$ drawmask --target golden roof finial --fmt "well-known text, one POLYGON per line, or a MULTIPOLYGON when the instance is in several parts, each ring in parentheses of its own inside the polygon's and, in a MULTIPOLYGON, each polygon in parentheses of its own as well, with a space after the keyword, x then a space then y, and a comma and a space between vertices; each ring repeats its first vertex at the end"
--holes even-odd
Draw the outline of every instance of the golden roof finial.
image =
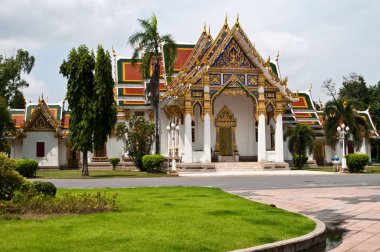
POLYGON ((210 25, 209 24, 208 35, 211 35, 210 29, 210 25))
POLYGON ((228 27, 228 19, 227 14, 226 12, 225 22, 224 23, 224 27, 228 27))
POLYGON ((237 18, 235 24, 237 27, 239 24, 239 13, 237 13, 237 18))
POLYGON ((116 53, 113 46, 112 47, 112 52, 114 57, 116 58, 116 53))
POLYGON ((206 23, 205 21, 203 29, 203 33, 207 33, 206 28, 206 23))
POLYGON ((276 57, 276 61, 280 60, 279 59, 279 55, 280 57, 279 50, 276 57))

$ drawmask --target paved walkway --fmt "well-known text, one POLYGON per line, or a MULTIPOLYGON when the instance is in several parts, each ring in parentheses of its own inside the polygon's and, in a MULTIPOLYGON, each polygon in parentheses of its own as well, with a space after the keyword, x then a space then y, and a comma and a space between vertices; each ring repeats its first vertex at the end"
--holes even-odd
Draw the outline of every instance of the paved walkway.
POLYGON ((281 176, 288 175, 286 176, 309 175, 330 175, 332 176, 337 175, 342 175, 339 173, 325 172, 321 171, 299 170, 281 170, 273 171, 268 170, 264 171, 225 171, 203 172, 180 172, 179 175, 181 177, 207 177, 230 176, 281 176))
POLYGON ((335 226, 345 231, 335 233, 336 236, 343 235, 343 241, 340 245, 331 251, 370 252, 380 252, 380 186, 368 186, 365 187, 317 188, 277 189, 265 190, 230 190, 231 193, 237 194, 250 199, 268 204, 274 204, 280 208, 313 216, 323 221, 328 225, 335 226))

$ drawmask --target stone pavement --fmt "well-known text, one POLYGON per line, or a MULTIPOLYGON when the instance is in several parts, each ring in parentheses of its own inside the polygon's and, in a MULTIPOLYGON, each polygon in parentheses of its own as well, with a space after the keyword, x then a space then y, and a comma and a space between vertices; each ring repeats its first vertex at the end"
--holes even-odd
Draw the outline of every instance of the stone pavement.
POLYGON ((268 204, 273 204, 280 208, 309 215, 317 218, 325 222, 329 227, 338 227, 334 233, 335 238, 342 236, 343 240, 341 244, 334 249, 330 250, 336 252, 340 251, 361 252, 380 252, 380 186, 367 186, 365 187, 350 187, 328 188, 308 188, 286 189, 256 190, 230 190, 229 192, 257 201, 268 204))

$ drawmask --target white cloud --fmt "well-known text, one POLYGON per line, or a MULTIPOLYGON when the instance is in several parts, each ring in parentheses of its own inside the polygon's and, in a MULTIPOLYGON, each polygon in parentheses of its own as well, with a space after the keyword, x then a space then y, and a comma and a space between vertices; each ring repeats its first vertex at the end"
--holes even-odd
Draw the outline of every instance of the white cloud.
POLYGON ((33 102, 38 102, 38 98, 42 96, 43 95, 45 99, 48 98, 49 91, 46 84, 43 80, 36 79, 33 75, 26 75, 22 77, 29 83, 29 87, 23 89, 22 91, 24 94, 25 98, 28 102, 32 101, 33 102))

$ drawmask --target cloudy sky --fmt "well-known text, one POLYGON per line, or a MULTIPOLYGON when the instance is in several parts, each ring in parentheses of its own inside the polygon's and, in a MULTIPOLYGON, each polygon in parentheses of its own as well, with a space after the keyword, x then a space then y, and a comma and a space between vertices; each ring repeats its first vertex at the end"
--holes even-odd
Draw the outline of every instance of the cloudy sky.
POLYGON ((171 33, 177 42, 186 43, 196 43, 205 22, 210 28, 214 38, 222 27, 226 13, 231 27, 239 13, 241 25, 265 60, 269 55, 273 58, 280 52, 281 75, 289 77, 288 87, 295 90, 306 90, 312 82, 314 100, 327 100, 320 87, 323 81, 330 77, 340 85, 343 76, 351 72, 356 72, 364 76, 368 84, 373 85, 380 81, 380 66, 378 62, 380 55, 380 12, 380 1, 350 0, 319 0, 286 0, 257 1, 247 0, 186 0, 166 1, 140 0, 136 1, 128 0, 64 0, 0 0, 0 54, 10 56, 19 48, 27 50, 36 57, 36 64, 30 75, 25 77, 31 86, 23 90, 27 100, 36 101, 41 92, 52 102, 59 102, 65 97, 66 81, 59 73, 59 67, 71 48, 84 43, 92 49, 101 44, 110 51, 113 45, 118 55, 130 56, 131 51, 126 42, 133 31, 139 29, 137 19, 149 18, 153 12, 157 15, 160 33, 171 33))

